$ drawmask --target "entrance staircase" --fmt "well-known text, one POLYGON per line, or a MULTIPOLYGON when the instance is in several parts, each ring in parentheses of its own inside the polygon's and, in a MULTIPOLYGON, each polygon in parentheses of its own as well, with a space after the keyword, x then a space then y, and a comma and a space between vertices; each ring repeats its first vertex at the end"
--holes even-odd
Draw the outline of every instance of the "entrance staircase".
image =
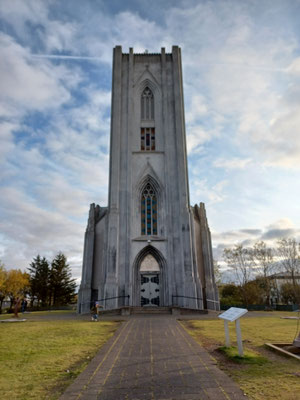
POLYGON ((172 312, 172 308, 170 307, 158 307, 160 306, 154 307, 149 306, 146 306, 142 307, 132 307, 131 312, 131 314, 171 314, 172 312))
POLYGON ((114 314, 126 316, 140 314, 171 314, 175 315, 192 314, 206 314, 209 312, 206 310, 192 309, 175 306, 171 307, 150 307, 152 306, 136 307, 126 306, 121 308, 106 310, 102 310, 99 314, 114 314))

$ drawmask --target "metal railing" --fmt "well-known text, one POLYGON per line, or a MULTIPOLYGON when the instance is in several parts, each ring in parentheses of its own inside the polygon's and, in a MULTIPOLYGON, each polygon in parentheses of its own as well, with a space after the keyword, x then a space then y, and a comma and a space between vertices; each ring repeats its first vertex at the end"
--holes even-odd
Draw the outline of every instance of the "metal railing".
POLYGON ((195 299, 200 300, 202 301, 203 299, 201 298, 188 296, 176 295, 172 295, 172 299, 175 298, 182 298, 195 299))
POLYGON ((128 298, 129 301, 130 295, 123 295, 121 296, 108 297, 100 299, 92 300, 88 302, 82 303, 80 304, 90 304, 90 308, 91 307, 97 302, 103 302, 104 300, 104 306, 106 305, 106 301, 108 300, 112 300, 122 298, 128 298))
POLYGON ((118 296, 105 298, 101 299, 94 300, 95 302, 98 301, 98 302, 103 301, 116 299, 121 298, 128 298, 129 300, 130 296, 131 295, 121 295, 123 296, 118 296))
MULTIPOLYGON (((172 305, 174 305, 173 302, 173 298, 183 298, 190 299, 199 300, 203 302, 203 298, 189 296, 177 295, 172 295, 172 305)), ((208 299, 206 299, 206 302, 211 302, 217 304, 219 304, 219 301, 208 299)))

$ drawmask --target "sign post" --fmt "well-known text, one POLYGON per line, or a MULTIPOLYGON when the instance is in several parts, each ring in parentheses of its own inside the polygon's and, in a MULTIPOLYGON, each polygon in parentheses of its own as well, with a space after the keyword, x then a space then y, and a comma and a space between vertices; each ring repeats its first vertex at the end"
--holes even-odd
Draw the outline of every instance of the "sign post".
POLYGON ((230 345, 230 341, 229 330, 228 321, 224 319, 224 323, 225 335, 225 343, 228 348, 230 345))
POLYGON ((230 339, 229 335, 228 322, 235 322, 237 340, 239 356, 243 357, 243 349, 241 332, 240 323, 239 319, 245 314, 249 311, 246 309, 232 307, 220 315, 218 317, 224 320, 225 338, 225 343, 228 348, 230 345, 230 339))

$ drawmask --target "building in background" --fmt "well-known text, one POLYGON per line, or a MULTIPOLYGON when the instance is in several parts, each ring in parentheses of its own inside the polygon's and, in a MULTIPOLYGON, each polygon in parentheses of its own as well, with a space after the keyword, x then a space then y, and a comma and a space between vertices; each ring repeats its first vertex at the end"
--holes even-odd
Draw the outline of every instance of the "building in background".
POLYGON ((89 311, 91 303, 98 300, 107 310, 126 306, 173 306, 201 309, 219 309, 218 294, 214 278, 211 238, 203 202, 191 208, 189 197, 181 56, 180 48, 174 45, 171 53, 165 53, 164 47, 159 54, 134 54, 132 47, 127 54, 122 53, 121 45, 114 48, 113 63, 109 187, 108 207, 91 204, 85 238, 82 277, 78 300, 78 309, 81 313, 89 311))

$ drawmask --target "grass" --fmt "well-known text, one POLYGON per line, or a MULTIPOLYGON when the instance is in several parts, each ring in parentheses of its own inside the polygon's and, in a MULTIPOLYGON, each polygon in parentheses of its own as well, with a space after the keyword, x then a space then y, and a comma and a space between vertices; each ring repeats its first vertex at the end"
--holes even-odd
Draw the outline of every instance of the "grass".
POLYGON ((0 323, 0 372, 0 386, 1 400, 12 400, 57 399, 63 391, 85 367, 98 350, 113 334, 118 326, 117 322, 101 321, 97 323, 74 318, 62 319, 63 312, 45 313, 33 313, 31 318, 26 315, 28 322, 6 323, 0 323), (52 320, 42 319, 43 316, 49 317, 49 313, 53 316, 52 320), (55 319, 55 314, 60 316, 60 319, 55 319), (40 315, 40 320, 36 317, 40 315))
POLYGON ((230 324, 230 336, 233 347, 224 347, 225 338, 223 321, 217 318, 209 320, 200 320, 180 321, 192 336, 205 347, 217 361, 220 367, 236 381, 250 399, 261 400, 279 399, 284 400, 300 400, 300 362, 296 360, 287 358, 276 354, 265 348, 264 343, 269 342, 284 342, 291 343, 295 335, 297 320, 280 319, 280 316, 296 316, 296 313, 283 313, 275 312, 267 316, 263 313, 255 313, 259 317, 244 317, 240 319, 245 357, 241 359, 238 355, 234 323, 230 324))
POLYGON ((244 350, 244 355, 242 356, 239 355, 237 347, 229 346, 231 347, 221 346, 218 350, 224 354, 228 359, 240 364, 253 364, 262 365, 268 362, 267 358, 266 358, 262 356, 258 353, 252 350, 246 349, 248 350, 244 350))

